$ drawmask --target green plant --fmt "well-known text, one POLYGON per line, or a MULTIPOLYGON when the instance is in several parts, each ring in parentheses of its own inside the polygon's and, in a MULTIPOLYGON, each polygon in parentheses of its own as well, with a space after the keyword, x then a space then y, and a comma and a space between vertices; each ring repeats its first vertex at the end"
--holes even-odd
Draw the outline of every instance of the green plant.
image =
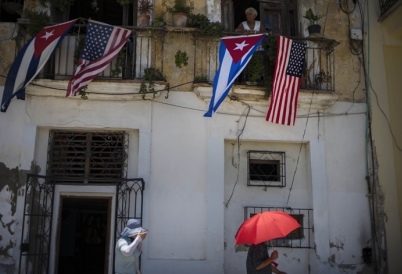
POLYGON ((310 9, 306 11, 305 15, 303 17, 308 20, 310 21, 310 25, 316 24, 317 21, 322 18, 326 16, 323 14, 319 15, 315 15, 311 9, 310 7, 310 9))
POLYGON ((314 78, 315 88, 319 89, 321 85, 321 84, 326 83, 330 83, 332 79, 332 77, 329 72, 325 72, 324 70, 320 70, 320 72, 316 74, 315 74, 314 78))
POLYGON ((44 7, 48 7, 47 4, 48 3, 53 7, 63 11, 68 5, 72 5, 73 4, 75 0, 39 0, 39 3, 44 7))
POLYGON ((118 3, 123 6, 126 5, 128 5, 132 3, 134 1, 130 0, 117 0, 118 3))
POLYGON ((208 17, 203 14, 190 14, 189 17, 189 27, 197 28, 196 32, 195 33, 199 36, 217 37, 221 37, 223 36, 224 26, 219 22, 211 22, 208 18, 208 17))
POLYGON ((164 15, 160 14, 162 15, 159 15, 154 18, 152 26, 156 27, 160 26, 164 26, 166 24, 165 21, 164 15))
POLYGON ((153 11, 154 7, 153 8, 153 3, 148 0, 139 0, 138 3, 138 12, 141 14, 149 14, 153 11))
POLYGON ((267 98, 268 99, 272 92, 272 76, 269 76, 260 84, 263 88, 264 87, 265 94, 265 98, 267 98))
POLYGON ((76 41, 77 47, 75 49, 73 58, 73 62, 76 67, 78 65, 78 61, 80 57, 80 55, 85 43, 85 37, 83 36, 77 36, 76 41))
POLYGON ((119 53, 116 58, 115 66, 114 69, 111 70, 111 75, 112 77, 116 77, 120 75, 122 73, 124 65, 125 65, 126 53, 126 51, 124 47, 119 53))
POLYGON ((208 76, 206 75, 202 75, 198 76, 195 76, 193 83, 208 83, 208 76))
POLYGON ((188 57, 186 52, 184 51, 178 50, 175 55, 175 63, 176 67, 181 68, 182 68, 182 65, 185 66, 189 65, 188 64, 188 57))
POLYGON ((87 100, 88 98, 87 94, 88 95, 89 94, 85 91, 88 89, 88 85, 86 85, 82 87, 79 93, 79 94, 81 97, 81 99, 87 100))
POLYGON ((141 83, 139 93, 144 94, 141 96, 143 100, 144 99, 145 99, 146 94, 151 93, 153 93, 153 97, 154 99, 156 94, 155 87, 155 81, 166 81, 166 79, 162 72, 158 69, 152 68, 147 68, 145 69, 144 70, 144 79, 141 83), (146 81, 148 81, 148 85, 147 87, 146 81))
POLYGON ((35 36, 40 30, 48 25, 50 21, 50 17, 43 11, 44 12, 31 11, 30 14, 30 19, 29 24, 27 27, 27 33, 31 36, 35 36))
POLYGON ((162 72, 158 69, 152 68, 147 68, 145 69, 144 70, 144 79, 147 81, 166 81, 166 79, 162 72))
POLYGON ((275 65, 277 50, 277 36, 270 32, 267 37, 263 40, 262 44, 267 54, 270 64, 275 65))
POLYGON ((194 8, 193 4, 187 5, 187 0, 174 0, 174 3, 173 8, 168 7, 168 11, 172 13, 178 12, 182 12, 188 14, 192 13, 191 12, 194 8))
POLYGON ((262 54, 254 53, 246 68, 248 78, 248 82, 255 83, 263 77, 264 73, 264 67, 263 58, 262 54))

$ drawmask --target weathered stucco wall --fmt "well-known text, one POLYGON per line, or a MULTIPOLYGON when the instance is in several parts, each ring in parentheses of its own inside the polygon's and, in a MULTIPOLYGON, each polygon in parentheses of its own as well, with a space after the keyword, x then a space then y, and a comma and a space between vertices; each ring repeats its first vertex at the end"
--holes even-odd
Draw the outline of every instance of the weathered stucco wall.
POLYGON ((384 205, 380 210, 379 222, 384 223, 388 245, 382 247, 386 250, 389 273, 399 273, 402 268, 402 219, 401 155, 401 147, 402 139, 400 118, 402 114, 401 103, 401 63, 402 29, 401 21, 402 11, 402 6, 400 6, 381 22, 378 22, 380 11, 378 6, 369 0, 368 15, 370 19, 367 23, 370 35, 366 37, 368 45, 368 71, 370 79, 370 103, 372 114, 372 133, 378 159, 378 173, 379 183, 384 195, 384 205))
MULTIPOLYGON (((340 43, 335 49, 335 92, 340 94, 338 101, 357 102, 365 102, 364 73, 358 56, 352 54, 350 50, 350 28, 361 28, 362 19, 357 8, 349 16, 343 12, 339 7, 338 1, 324 0, 326 1, 306 0, 304 1, 299 1, 299 12, 298 16, 301 28, 300 31, 302 37, 307 37, 308 33, 307 28, 310 22, 302 17, 306 11, 311 7, 315 14, 323 14, 327 15, 316 23, 321 24, 321 33, 324 37, 335 40, 340 43)), ((360 42, 353 42, 356 46, 360 42)), ((351 4, 349 4, 349 9, 352 9, 351 4)))
POLYGON ((15 54, 15 47, 16 45, 14 40, 18 33, 18 28, 19 30, 18 24, 14 23, 0 22, 0 85, 3 86, 5 82, 6 76, 11 65, 14 60, 15 54))

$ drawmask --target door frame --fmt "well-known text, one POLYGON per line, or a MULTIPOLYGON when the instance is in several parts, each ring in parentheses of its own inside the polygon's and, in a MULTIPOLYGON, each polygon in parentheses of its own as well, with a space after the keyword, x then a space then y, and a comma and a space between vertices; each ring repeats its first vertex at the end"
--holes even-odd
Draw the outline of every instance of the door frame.
MULTIPOLYGON (((52 230, 58 233, 52 233, 51 238, 49 265, 49 273, 52 274, 57 273, 58 248, 59 224, 61 213, 62 199, 67 196, 71 198, 96 198, 109 199, 110 208, 109 209, 109 217, 112 222, 115 218, 116 190, 116 186, 112 185, 103 186, 97 185, 56 185, 54 193, 54 207, 52 223, 52 230)), ((106 251, 107 267, 105 270, 106 273, 113 273, 113 266, 114 242, 114 237, 110 237, 114 234, 114 226, 111 221, 109 230, 108 240, 109 250, 106 251)))
POLYGON ((63 193, 60 197, 60 202, 58 210, 58 215, 56 235, 56 255, 54 263, 55 264, 54 269, 58 269, 59 257, 59 245, 60 247, 59 241, 61 233, 61 220, 63 205, 63 200, 68 198, 83 199, 89 200, 92 199, 101 199, 105 200, 108 205, 107 213, 107 217, 106 238, 105 263, 104 274, 109 273, 109 267, 110 263, 108 256, 110 250, 110 246, 107 246, 110 244, 111 228, 112 228, 111 224, 112 222, 111 215, 113 203, 112 202, 112 197, 97 196, 79 195, 63 195, 63 193))

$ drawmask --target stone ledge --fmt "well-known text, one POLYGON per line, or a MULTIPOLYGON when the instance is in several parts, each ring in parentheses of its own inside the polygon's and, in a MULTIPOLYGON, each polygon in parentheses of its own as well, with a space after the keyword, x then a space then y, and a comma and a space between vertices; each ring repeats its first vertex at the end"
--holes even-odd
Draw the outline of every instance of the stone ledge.
MULTIPOLYGON (((311 102, 311 109, 315 109, 322 110, 327 108, 333 105, 338 99, 339 95, 334 92, 328 91, 315 91, 311 90, 301 89, 299 93, 298 100, 298 108, 309 108, 311 102)), ((270 98, 266 99, 265 94, 264 88, 260 87, 256 87, 241 85, 234 85, 230 91, 228 95, 236 98, 243 101, 246 101, 252 105, 269 106, 270 98)), ((208 102, 210 101, 212 94, 212 86, 204 84, 193 84, 193 90, 198 97, 208 102)), ((231 102, 229 97, 225 99, 225 102, 231 102)))
MULTIPOLYGON (((139 93, 141 81, 129 80, 109 80, 107 81, 95 80, 88 84, 87 94, 88 92, 88 100, 122 101, 135 100, 142 99, 143 94, 139 93)), ((34 81, 26 87, 26 94, 34 96, 40 96, 65 97, 68 83, 68 80, 58 80, 40 79, 34 81)), ((155 97, 159 97, 161 93, 160 91, 165 89, 168 84, 164 82, 155 83, 155 88, 156 92, 155 97)), ((145 94, 145 99, 153 99, 153 93, 145 94)), ((77 95, 66 99, 81 99, 81 96, 77 95)))

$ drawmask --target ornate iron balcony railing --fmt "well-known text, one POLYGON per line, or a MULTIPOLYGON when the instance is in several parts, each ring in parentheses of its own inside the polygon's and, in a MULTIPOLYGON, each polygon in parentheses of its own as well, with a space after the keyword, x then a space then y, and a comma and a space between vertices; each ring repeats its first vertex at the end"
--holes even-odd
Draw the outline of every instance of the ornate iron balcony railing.
MULTIPOLYGON (((211 84, 219 67, 219 48, 220 40, 216 38, 198 36, 194 29, 186 28, 176 29, 172 27, 126 27, 134 29, 134 33, 117 57, 96 79, 101 80, 142 80, 147 78, 147 73, 156 71, 158 75, 154 80, 168 82, 171 87, 195 80, 207 82, 211 84), (175 53, 179 50, 186 51, 188 58, 188 65, 181 68, 180 77, 175 66, 175 53)), ((320 37, 309 37, 305 38, 290 37, 295 40, 307 43, 306 59, 301 89, 331 91, 335 91, 335 64, 334 47, 339 43, 334 40, 320 37)), ((64 39, 49 62, 47 68, 43 70, 38 77, 47 79, 66 80, 70 79, 74 72, 78 58, 85 36, 85 26, 77 24, 64 39)), ((263 72, 257 82, 261 85, 265 85, 267 80, 272 81, 274 70, 276 49, 275 36, 267 37, 256 53, 263 61, 263 72)), ((237 78, 236 83, 247 85, 250 80, 249 72, 246 68, 243 73, 237 78)), ((239 35, 239 33, 224 33, 228 36, 239 35)))

